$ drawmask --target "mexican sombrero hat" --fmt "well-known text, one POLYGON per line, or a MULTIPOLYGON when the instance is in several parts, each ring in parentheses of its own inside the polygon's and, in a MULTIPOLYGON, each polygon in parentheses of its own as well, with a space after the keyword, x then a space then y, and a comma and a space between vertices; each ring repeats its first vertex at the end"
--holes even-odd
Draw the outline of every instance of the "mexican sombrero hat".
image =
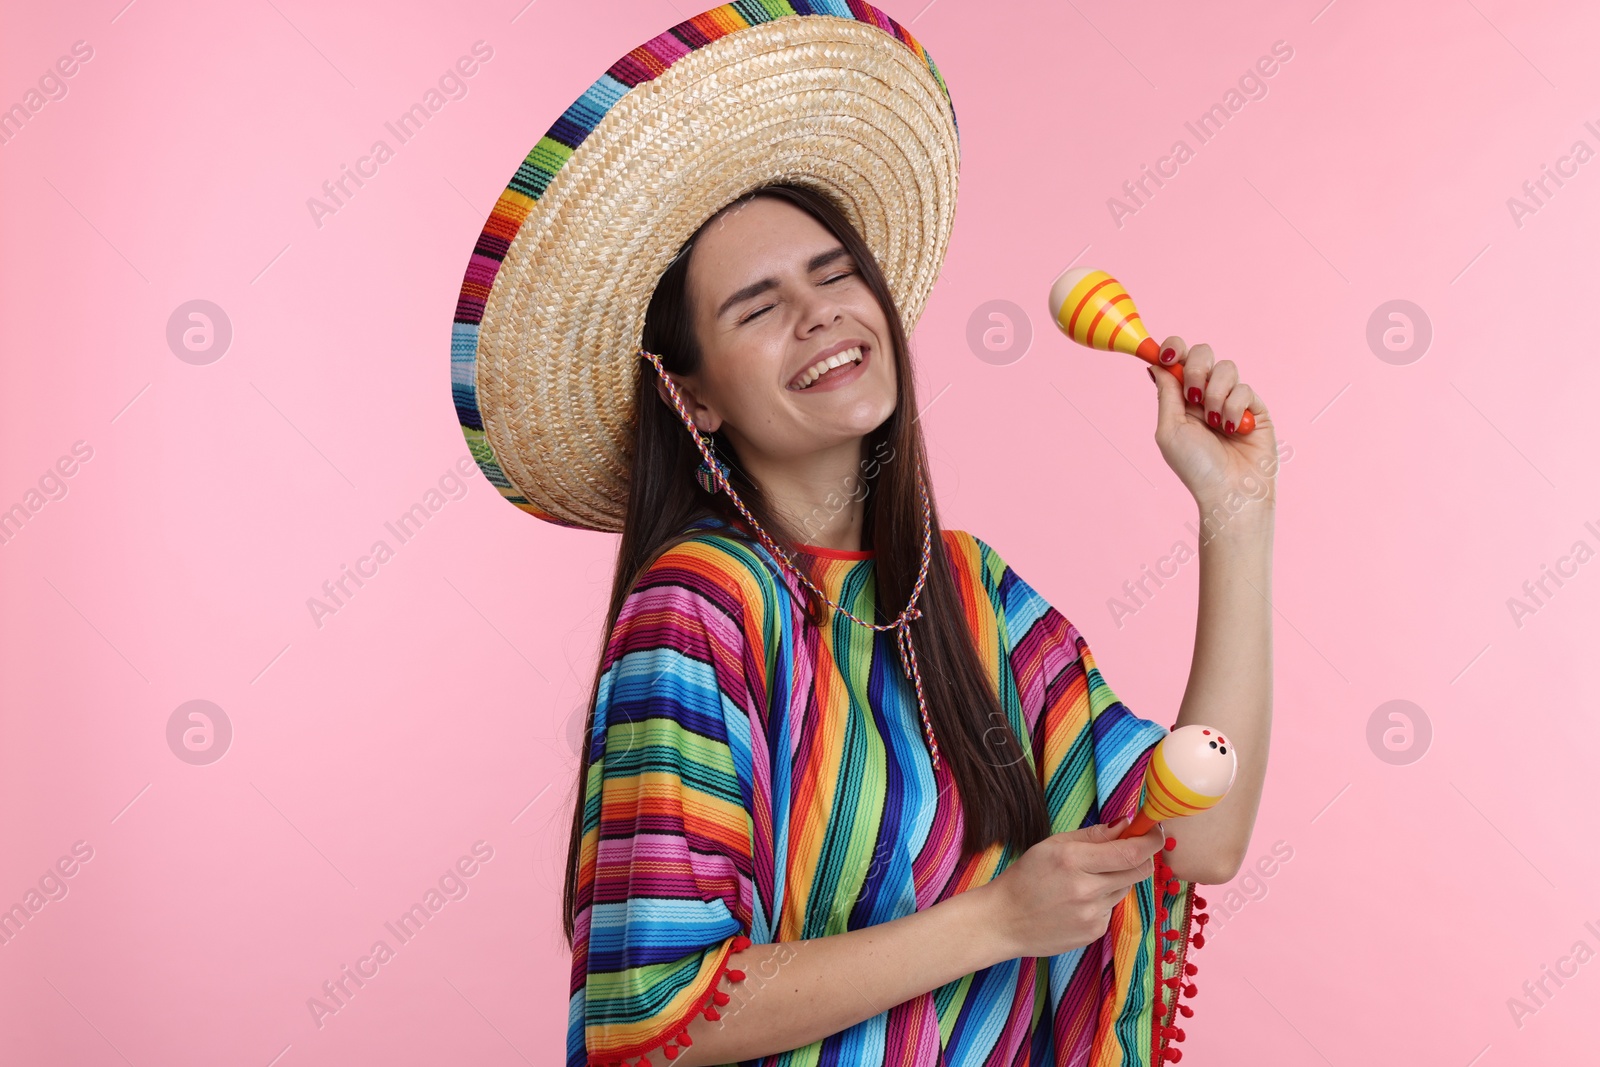
POLYGON ((478 236, 460 290, 450 343, 452 390, 459 422, 479 467, 504 497, 529 514, 561 525, 620 532, 626 511, 635 415, 632 406, 645 313, 658 280, 686 239, 716 212, 756 186, 780 180, 805 185, 829 195, 858 229, 882 267, 909 334, 919 319, 941 267, 953 223, 959 165, 959 134, 949 92, 931 56, 905 28, 875 7, 855 0, 747 0, 714 8, 670 28, 619 58, 555 121, 526 155, 478 236))

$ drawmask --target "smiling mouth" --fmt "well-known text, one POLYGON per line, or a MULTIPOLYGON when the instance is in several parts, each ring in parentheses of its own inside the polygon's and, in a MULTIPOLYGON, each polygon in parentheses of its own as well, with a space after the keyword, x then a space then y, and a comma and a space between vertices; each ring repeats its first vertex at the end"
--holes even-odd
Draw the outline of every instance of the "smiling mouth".
POLYGON ((795 379, 787 388, 793 391, 806 391, 819 381, 823 380, 836 370, 840 374, 847 373, 849 368, 865 363, 869 349, 865 346, 858 346, 839 353, 815 363, 795 379))

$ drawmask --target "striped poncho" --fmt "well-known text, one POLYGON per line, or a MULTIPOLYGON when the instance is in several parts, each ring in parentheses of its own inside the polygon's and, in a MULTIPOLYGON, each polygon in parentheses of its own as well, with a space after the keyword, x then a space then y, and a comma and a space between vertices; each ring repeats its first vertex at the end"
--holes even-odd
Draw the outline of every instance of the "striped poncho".
MULTIPOLYGON (((757 944, 817 938, 899 918, 989 881, 1021 854, 1000 842, 962 864, 962 817, 943 764, 935 777, 911 683, 904 676, 893 630, 873 631, 831 611, 822 628, 805 620, 801 587, 763 548, 726 535, 719 519, 703 519, 694 537, 663 552, 630 591, 603 652, 585 791, 567 1036, 567 1065, 668 1064, 697 1013, 712 1018, 741 991, 738 950, 757 944)), ((1150 1065, 1174 1018, 1175 991, 1156 1020, 1157 981, 1176 988, 1184 968, 1193 886, 1154 878, 1139 883, 1114 909, 1105 935, 1083 948, 1050 957, 1010 959, 937 988, 805 1047, 746 1061, 754 1067, 821 1065, 925 1067, 1150 1065)), ((944 542, 979 655, 1044 789, 1053 833, 1132 815, 1141 804, 1146 763, 1166 728, 1131 714, 1102 679, 1085 638, 985 543, 963 531, 944 531, 944 542)), ((875 619, 872 553, 810 548, 818 587, 860 618, 875 619)))

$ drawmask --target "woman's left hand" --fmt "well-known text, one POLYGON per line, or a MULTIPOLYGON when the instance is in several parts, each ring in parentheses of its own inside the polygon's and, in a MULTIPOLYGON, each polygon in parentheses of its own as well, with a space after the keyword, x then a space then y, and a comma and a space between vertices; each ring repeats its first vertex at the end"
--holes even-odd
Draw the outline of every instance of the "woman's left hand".
POLYGON ((1259 395, 1247 384, 1240 381, 1236 364, 1230 360, 1215 360, 1210 345, 1200 344, 1190 348, 1180 336, 1169 336, 1161 345, 1161 354, 1174 353, 1162 366, 1182 365, 1184 376, 1182 385, 1169 370, 1149 369, 1158 389, 1159 405, 1155 438, 1164 458, 1203 509, 1223 504, 1231 494, 1275 504, 1275 478, 1278 464, 1276 440, 1271 418, 1259 395), (1244 436, 1228 429, 1229 424, 1236 428, 1246 409, 1254 413, 1255 427, 1244 436), (1189 402, 1198 394, 1200 403, 1189 402))

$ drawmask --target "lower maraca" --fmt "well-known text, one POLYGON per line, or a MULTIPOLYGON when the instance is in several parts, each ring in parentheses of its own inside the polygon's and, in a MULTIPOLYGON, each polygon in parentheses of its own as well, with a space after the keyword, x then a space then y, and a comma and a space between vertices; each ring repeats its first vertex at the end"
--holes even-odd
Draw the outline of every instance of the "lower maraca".
POLYGON ((1211 808, 1221 801, 1233 783, 1237 768, 1237 758, 1232 745, 1215 729, 1199 725, 1188 725, 1172 731, 1156 745, 1147 766, 1144 805, 1118 839, 1144 834, 1159 820, 1192 815, 1211 808))
MULTIPOLYGON (((1074 268, 1061 274, 1052 285, 1049 296, 1049 312, 1060 329, 1075 342, 1096 350, 1120 352, 1137 356, 1153 366, 1167 370, 1183 382, 1185 369, 1181 363, 1164 364, 1159 361, 1160 346, 1151 338, 1131 297, 1117 280, 1104 271, 1090 268, 1074 268)), ((1237 434, 1249 434, 1255 426, 1254 414, 1247 409, 1242 413, 1236 430, 1237 434)))

